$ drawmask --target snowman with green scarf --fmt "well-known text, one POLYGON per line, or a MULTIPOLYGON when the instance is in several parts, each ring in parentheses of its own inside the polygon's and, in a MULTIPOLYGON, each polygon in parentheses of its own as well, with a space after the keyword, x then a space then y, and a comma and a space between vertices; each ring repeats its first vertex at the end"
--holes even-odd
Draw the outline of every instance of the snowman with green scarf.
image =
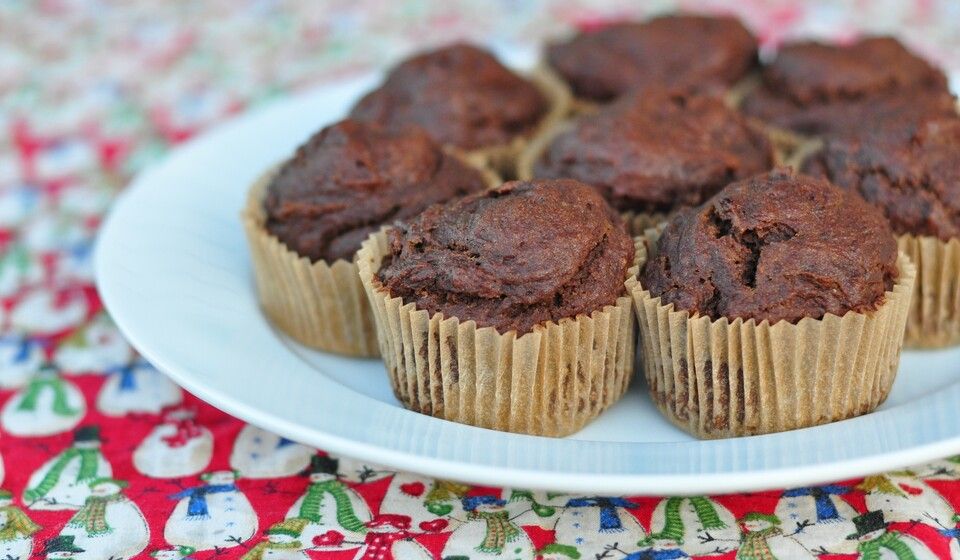
POLYGON ((258 543, 241 557, 241 560, 309 560, 309 556, 304 550, 311 547, 310 543, 304 543, 302 533, 308 522, 306 519, 290 518, 273 525, 264 532, 266 539, 258 543))
POLYGON ((90 494, 89 482, 94 479, 112 476, 111 464, 104 457, 100 449, 101 443, 99 426, 84 426, 74 432, 73 445, 45 463, 30 476, 22 500, 33 510, 75 510, 81 508, 90 494))
POLYGON ((30 378, 26 385, 17 391, 7 402, 0 413, 0 423, 8 433, 22 437, 35 437, 52 435, 71 430, 80 422, 86 413, 86 402, 84 396, 74 384, 62 377, 53 365, 45 364, 30 378))
POLYGON ((326 540, 325 544, 318 545, 320 550, 329 550, 355 548, 359 542, 363 542, 367 531, 366 524, 372 520, 372 514, 366 502, 357 492, 338 477, 339 460, 328 456, 316 455, 311 458, 310 464, 305 473, 309 478, 309 483, 304 494, 296 500, 286 514, 287 519, 302 519, 307 521, 300 539, 311 544, 317 536, 335 534, 338 538, 326 540))
POLYGON ((138 506, 122 493, 128 483, 110 478, 99 478, 90 482, 91 495, 87 499, 83 507, 72 516, 60 533, 61 536, 73 536, 75 545, 85 550, 75 557, 79 559, 100 560, 107 558, 118 560, 124 560, 136 557, 147 547, 150 537, 148 524, 138 506))
POLYGON ((857 543, 857 550, 860 554, 860 560, 921 560, 935 557, 932 551, 920 541, 911 536, 888 530, 888 524, 885 520, 883 512, 876 509, 854 518, 856 532, 846 537, 857 543))
POLYGON ((774 515, 782 521, 784 530, 792 534, 794 538, 808 549, 838 554, 851 554, 855 552, 855 543, 844 538, 855 529, 852 519, 859 513, 842 498, 853 491, 852 487, 834 484, 820 486, 796 488, 784 491, 775 508, 774 515))
POLYGON ((623 498, 607 496, 584 496, 569 498, 564 505, 555 527, 555 539, 558 544, 574 547, 586 558, 603 553, 608 546, 616 545, 620 546, 631 545, 645 537, 645 532, 639 521, 626 510, 635 509, 640 505, 623 498))
POLYGON ((802 544, 791 535, 786 535, 781 527, 781 520, 777 515, 752 512, 743 516, 739 521, 742 534, 736 558, 738 560, 799 560, 816 558, 802 544))
POLYGON ((19 508, 13 505, 13 495, 8 491, 0 489, 0 558, 7 560, 29 560, 32 551, 34 535, 42 529, 35 523, 19 508))
POLYGON ((440 558, 456 558, 464 560, 492 559, 501 560, 529 560, 534 558, 534 547, 527 533, 510 516, 506 501, 495 496, 486 495, 463 497, 462 502, 466 517, 465 522, 454 530, 444 547, 440 558))
POLYGON ((202 485, 187 488, 169 497, 179 501, 165 524, 164 537, 169 544, 191 547, 196 550, 220 549, 233 547, 253 537, 258 528, 258 518, 249 501, 236 485, 237 474, 233 471, 212 471, 201 475, 202 485))
POLYGON ((724 507, 711 498, 700 496, 690 497, 671 497, 661 500, 654 510, 651 518, 650 537, 655 540, 664 539, 677 542, 688 555, 698 556, 724 553, 733 547, 729 543, 738 541, 740 536, 735 517, 724 507))

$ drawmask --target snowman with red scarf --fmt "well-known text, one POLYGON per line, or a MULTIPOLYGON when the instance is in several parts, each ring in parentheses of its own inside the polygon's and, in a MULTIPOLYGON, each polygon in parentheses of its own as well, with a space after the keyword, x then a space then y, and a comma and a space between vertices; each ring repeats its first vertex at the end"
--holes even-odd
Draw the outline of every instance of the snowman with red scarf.
POLYGON ((368 529, 364 539, 364 547, 359 550, 355 560, 432 560, 432 555, 418 542, 413 538, 415 534, 410 532, 411 521, 408 516, 396 514, 382 514, 366 524, 368 529))
POLYGON ((185 408, 178 408, 165 412, 162 423, 154 427, 139 445, 133 453, 133 464, 141 474, 154 478, 177 478, 196 475, 204 470, 210 462, 213 453, 214 439, 211 431, 195 422, 195 412, 185 408))

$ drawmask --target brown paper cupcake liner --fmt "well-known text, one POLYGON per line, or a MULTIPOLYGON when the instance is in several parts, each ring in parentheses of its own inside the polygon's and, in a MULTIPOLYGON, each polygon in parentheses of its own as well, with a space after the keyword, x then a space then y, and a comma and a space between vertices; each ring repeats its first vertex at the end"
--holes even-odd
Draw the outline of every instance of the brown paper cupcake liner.
POLYGON ((898 257, 900 276, 880 307, 872 313, 847 312, 843 317, 828 314, 822 319, 805 318, 796 324, 720 319, 715 321, 664 305, 641 286, 636 276, 647 259, 647 247, 655 247, 658 232, 651 230, 646 237, 637 238, 637 262, 626 284, 633 297, 640 325, 644 372, 653 402, 673 424, 700 438, 709 439, 779 432, 832 422, 870 412, 886 399, 897 371, 916 270, 908 257, 901 252, 898 257))
POLYGON ((915 263, 917 270, 917 281, 907 320, 905 345, 909 348, 938 348, 960 344, 960 239, 956 238, 945 241, 929 236, 900 235, 898 239, 899 248, 915 263))
POLYGON ((518 157, 524 150, 530 141, 550 129, 557 123, 565 119, 570 110, 571 94, 565 83, 552 73, 542 68, 537 68, 526 77, 543 93, 549 103, 549 109, 535 129, 531 134, 517 137, 507 144, 486 147, 464 152, 467 159, 478 166, 488 168, 496 172, 502 177, 509 178, 516 176, 516 166, 518 157))
MULTIPOLYGON (((274 168, 264 174, 250 189, 246 206, 241 216, 251 253, 258 296, 262 309, 273 325, 292 338, 307 346, 321 350, 354 357, 375 357, 379 355, 373 316, 354 261, 338 260, 331 264, 324 261, 311 262, 288 248, 264 227, 266 218, 262 203, 267 188, 278 168, 274 168)), ((479 168, 489 186, 499 184, 499 177, 489 169, 479 168)))
POLYGON ((634 326, 630 298, 625 295, 614 304, 591 314, 536 326, 533 331, 518 337, 514 330, 502 335, 493 327, 477 328, 476 323, 429 313, 390 295, 375 276, 388 249, 384 231, 370 236, 358 253, 359 273, 374 310, 381 351, 395 395, 407 408, 447 420, 495 430, 558 437, 576 432, 624 395, 633 372, 634 326))

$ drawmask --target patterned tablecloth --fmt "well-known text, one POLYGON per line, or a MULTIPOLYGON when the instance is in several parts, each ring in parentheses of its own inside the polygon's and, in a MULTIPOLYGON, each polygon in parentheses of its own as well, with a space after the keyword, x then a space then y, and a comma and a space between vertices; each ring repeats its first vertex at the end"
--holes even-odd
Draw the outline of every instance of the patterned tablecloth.
MULTIPOLYGON (((295 90, 383 64, 421 46, 463 37, 521 45, 571 28, 640 13, 632 1, 550 3, 530 0, 414 2, 233 0, 193 2, 74 0, 2 1, 0 5, 0 452, 5 469, 0 470, 0 559, 55 558, 125 558, 364 559, 479 558, 629 559, 704 556, 720 558, 808 558, 818 555, 875 558, 960 557, 960 458, 821 487, 717 497, 677 498, 574 496, 472 486, 400 473, 330 456, 247 425, 186 394, 133 352, 103 311, 91 275, 91 243, 105 209, 133 173, 161 157, 165 151, 224 118, 295 90)), ((849 38, 859 29, 901 32, 919 50, 956 72, 960 67, 960 4, 946 0, 737 3, 736 9, 768 45, 800 33, 849 38)), ((644 2, 646 11, 668 9, 672 2, 644 2)), ((703 2, 698 7, 721 9, 718 2, 703 2)))

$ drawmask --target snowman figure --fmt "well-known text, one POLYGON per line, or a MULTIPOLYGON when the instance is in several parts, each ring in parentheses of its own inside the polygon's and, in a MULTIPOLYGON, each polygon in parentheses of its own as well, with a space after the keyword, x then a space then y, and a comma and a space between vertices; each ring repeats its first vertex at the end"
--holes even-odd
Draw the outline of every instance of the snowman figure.
POLYGON ((375 520, 367 524, 369 529, 364 540, 364 547, 359 550, 355 560, 433 560, 433 556, 419 543, 413 539, 413 535, 410 531, 410 518, 406 516, 397 514, 379 515, 375 520))
POLYGON ((75 557, 93 560, 108 558, 122 560, 136 557, 148 546, 150 536, 148 524, 138 506, 124 495, 122 490, 127 486, 126 482, 108 478, 98 478, 89 483, 91 493, 82 508, 73 515, 61 531, 61 536, 72 536, 76 545, 86 551, 75 557))
POLYGON ((304 470, 310 463, 311 457, 315 454, 316 450, 248 424, 242 428, 235 441, 230 458, 230 466, 246 478, 276 478, 292 476, 304 470))
POLYGON ((17 228, 29 218, 34 216, 42 197, 37 189, 23 185, 0 189, 0 230, 17 228))
POLYGON ((73 375, 114 371, 129 363, 133 351, 106 313, 100 313, 94 320, 72 333, 55 351, 53 360, 64 374, 73 375))
POLYGON ((20 509, 13 505, 13 498, 11 492, 4 490, 0 490, 0 558, 7 560, 26 560, 30 558, 33 546, 33 536, 42 529, 35 523, 20 509))
POLYGON ((192 547, 184 546, 175 546, 156 550, 150 553, 149 556, 158 560, 194 560, 192 556, 195 551, 192 547))
POLYGON ((877 510, 868 512, 853 519, 857 531, 846 538, 856 541, 860 558, 867 560, 889 559, 894 560, 912 560, 935 557, 932 551, 921 542, 913 537, 889 530, 882 511, 877 510))
POLYGON ((302 519, 290 518, 275 524, 265 531, 266 540, 260 542, 242 556, 240 560, 308 560, 309 556, 303 550, 311 545, 304 545, 301 539, 302 530, 308 522, 302 519))
POLYGON ((257 530, 258 518, 247 498, 236 486, 237 473, 231 471, 213 471, 200 476, 203 485, 188 488, 169 497, 179 501, 165 524, 164 538, 170 544, 190 547, 196 550, 233 547, 253 537, 257 530))
POLYGON ((44 350, 40 343, 26 335, 14 335, 0 336, 0 389, 14 389, 19 388, 26 384, 29 380, 41 367, 44 361, 44 350))
POLYGON ((909 470, 884 473, 867 477, 856 487, 866 493, 865 501, 868 509, 882 511, 887 522, 919 522, 938 528, 952 525, 952 519, 956 512, 950 504, 939 493, 909 470))
POLYGON ((685 551, 681 549, 679 543, 671 539, 655 538, 646 537, 640 544, 641 546, 640 550, 631 553, 625 556, 623 560, 675 560, 691 558, 685 551))
POLYGON ((43 551, 43 556, 49 560, 72 559, 77 559, 82 558, 86 551, 85 549, 79 547, 74 543, 75 537, 71 535, 59 535, 47 541, 43 551))
POLYGON ((793 537, 807 549, 838 554, 851 554, 855 552, 855 543, 844 537, 854 530, 852 519, 858 515, 857 511, 840 496, 850 493, 852 488, 841 485, 826 485, 817 487, 809 487, 786 490, 776 505, 774 515, 785 524, 785 530, 793 533, 793 537))
POLYGON ((699 496, 691 497, 670 497, 662 500, 656 507, 652 515, 650 531, 653 539, 663 539, 676 541, 689 556, 696 556, 725 553, 731 547, 721 543, 738 541, 740 536, 734 516, 724 507, 710 498, 699 496))
POLYGON ((918 475, 925 480, 944 480, 953 481, 960 480, 960 456, 954 456, 926 463, 923 467, 922 472, 918 472, 918 475))
POLYGON ((432 480, 419 476, 406 473, 392 473, 390 483, 380 507, 380 513, 387 515, 404 515, 410 519, 410 527, 428 530, 442 521, 444 530, 454 529, 455 520, 464 516, 460 500, 469 490, 469 486, 449 481, 432 480))
POLYGON ((81 291, 55 291, 42 288, 38 288, 29 292, 14 305, 11 315, 11 323, 15 331, 30 333, 35 336, 52 337, 60 335, 82 323, 86 317, 88 310, 88 302, 81 291))
POLYGON ((6 250, 4 254, 0 254, 0 297, 12 297, 25 286, 38 283, 43 280, 43 270, 37 259, 32 257, 26 247, 19 243, 15 243, 6 250))
POLYGON ((569 499, 558 519, 555 529, 555 539, 558 544, 574 547, 586 557, 601 554, 610 546, 637 542, 645 537, 645 531, 637 519, 625 509, 635 509, 640 506, 623 498, 600 496, 594 497, 577 497, 569 499))
POLYGON ((57 456, 44 463, 29 479, 22 499, 33 510, 75 510, 81 508, 90 494, 89 482, 94 479, 112 476, 112 468, 100 451, 100 432, 98 426, 84 426, 74 432, 73 445, 57 456))
POLYGON ((0 413, 0 423, 6 431, 16 436, 29 437, 47 436, 71 430, 80 422, 86 412, 86 402, 84 396, 74 384, 59 375, 56 369, 49 365, 45 365, 28 381, 27 385, 16 392, 7 402, 0 413))
POLYGON ((162 423, 157 425, 145 438, 135 450, 133 456, 134 465, 140 473, 155 478, 177 478, 196 475, 206 468, 212 457, 214 441, 212 433, 206 428, 197 424, 194 419, 195 415, 193 411, 181 408, 166 412, 162 423))
POLYGON ((510 492, 510 497, 508 501, 508 508, 515 523, 522 526, 528 526, 535 525, 546 530, 555 530, 558 522, 557 512, 563 510, 572 497, 566 494, 558 493, 515 489, 510 492))
POLYGON ((286 515, 286 519, 297 518, 310 522, 304 527, 302 538, 304 542, 314 542, 315 537, 327 534, 332 531, 343 538, 319 546, 324 550, 352 548, 364 540, 364 536, 367 531, 366 524, 372 520, 372 514, 364 499, 354 490, 338 478, 339 461, 331 457, 314 455, 306 472, 309 477, 309 484, 304 495, 297 499, 286 515))
POLYGON ((532 558, 534 554, 534 547, 527 533, 509 517, 509 513, 505 508, 507 502, 494 496, 471 496, 462 499, 463 509, 467 512, 466 521, 452 533, 444 547, 441 557, 461 556, 474 560, 483 558, 496 559, 525 559, 532 558))
POLYGON ((125 416, 131 413, 140 413, 157 414, 164 408, 180 404, 183 398, 181 389, 168 378, 142 359, 138 360, 113 371, 102 387, 97 398, 97 409, 106 416, 117 417, 125 416))
POLYGON ((736 556, 737 560, 770 560, 779 559, 788 560, 810 558, 816 558, 802 544, 791 536, 784 535, 781 526, 781 520, 775 515, 752 512, 742 517, 739 521, 742 533, 739 549, 736 556))

